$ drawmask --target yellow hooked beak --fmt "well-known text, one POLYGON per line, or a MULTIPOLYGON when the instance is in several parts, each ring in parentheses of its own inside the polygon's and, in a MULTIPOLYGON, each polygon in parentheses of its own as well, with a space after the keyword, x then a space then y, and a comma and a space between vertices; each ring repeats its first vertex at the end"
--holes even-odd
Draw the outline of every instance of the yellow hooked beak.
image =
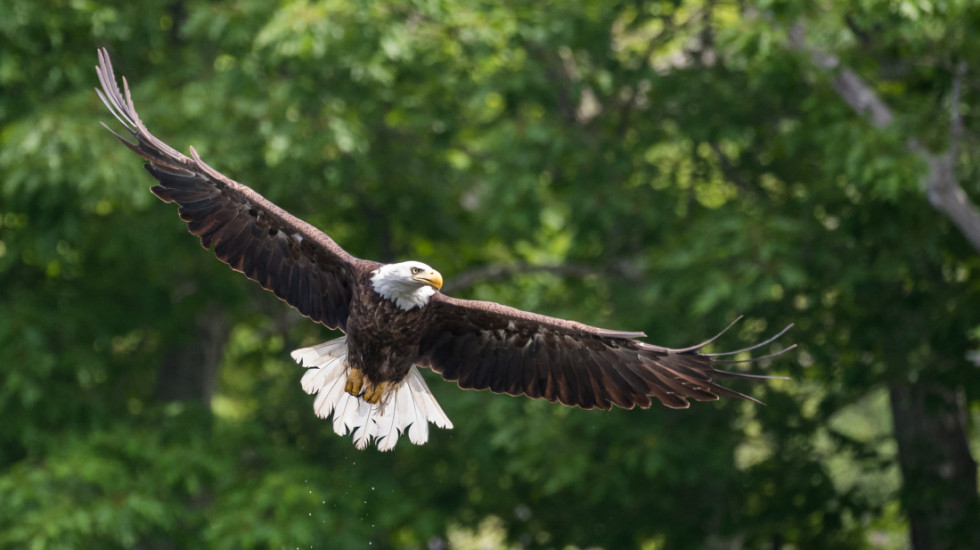
POLYGON ((413 276, 413 280, 426 284, 438 290, 440 290, 443 285, 443 279, 440 273, 434 270, 424 271, 413 276))

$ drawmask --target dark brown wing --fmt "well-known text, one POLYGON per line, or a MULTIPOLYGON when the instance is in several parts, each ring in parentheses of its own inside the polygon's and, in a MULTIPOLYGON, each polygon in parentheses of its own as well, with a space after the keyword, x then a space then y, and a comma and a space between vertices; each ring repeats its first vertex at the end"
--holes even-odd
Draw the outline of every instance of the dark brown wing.
POLYGON ((160 182, 150 190, 164 201, 178 203, 180 217, 187 222, 189 231, 199 237, 203 246, 212 249, 219 259, 263 286, 310 318, 331 328, 345 329, 351 297, 351 286, 357 271, 374 269, 378 264, 354 258, 321 231, 281 209, 251 189, 226 177, 205 164, 191 147, 192 158, 188 158, 150 134, 138 116, 123 77, 125 96, 120 92, 106 49, 100 49, 97 71, 102 88, 95 91, 113 114, 137 140, 136 145, 113 132, 125 145, 148 161, 146 168, 160 182))
POLYGON ((427 306, 426 331, 421 343, 419 364, 427 366, 466 389, 489 389, 494 392, 541 398, 571 406, 608 409, 613 405, 625 408, 650 407, 653 397, 670 408, 688 408, 690 398, 699 401, 717 400, 721 394, 758 402, 753 398, 713 383, 715 377, 746 378, 772 378, 717 370, 716 365, 743 362, 723 359, 770 344, 790 327, 768 340, 744 350, 719 354, 703 354, 699 351, 714 339, 687 349, 663 348, 635 340, 644 333, 617 332, 526 312, 494 303, 455 299, 437 293, 427 306))

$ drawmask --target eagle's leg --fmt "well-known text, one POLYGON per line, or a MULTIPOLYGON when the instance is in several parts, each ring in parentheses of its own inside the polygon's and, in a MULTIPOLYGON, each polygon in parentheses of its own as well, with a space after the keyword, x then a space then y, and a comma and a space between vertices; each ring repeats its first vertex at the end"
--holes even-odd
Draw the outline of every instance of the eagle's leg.
POLYGON ((352 368, 348 373, 345 388, 345 392, 356 397, 360 395, 361 393, 364 380, 363 371, 357 368, 352 368))
POLYGON ((369 403, 374 404, 378 403, 384 395, 388 385, 388 381, 384 381, 377 384, 368 383, 363 396, 363 399, 369 403))
POLYGON ((388 382, 383 382, 376 384, 364 376, 362 369, 352 368, 348 373, 345 388, 345 392, 354 396, 361 397, 369 403, 374 404, 378 403, 384 395, 388 382))

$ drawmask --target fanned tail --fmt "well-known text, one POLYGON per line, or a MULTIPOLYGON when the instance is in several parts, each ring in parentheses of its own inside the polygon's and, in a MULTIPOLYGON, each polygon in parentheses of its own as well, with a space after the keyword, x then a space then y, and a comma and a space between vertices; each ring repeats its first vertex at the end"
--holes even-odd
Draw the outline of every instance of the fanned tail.
POLYGON ((417 368, 412 366, 407 377, 397 384, 385 400, 376 404, 371 404, 344 391, 348 370, 346 336, 321 344, 293 351, 290 356, 302 366, 308 368, 301 381, 303 389, 308 394, 315 395, 314 410, 318 417, 327 418, 333 415, 333 429, 339 436, 352 435, 356 448, 363 449, 374 442, 379 450, 385 451, 393 449, 400 435, 406 432, 412 444, 421 445, 428 441, 428 423, 432 423, 441 428, 450 429, 454 426, 436 401, 417 368))

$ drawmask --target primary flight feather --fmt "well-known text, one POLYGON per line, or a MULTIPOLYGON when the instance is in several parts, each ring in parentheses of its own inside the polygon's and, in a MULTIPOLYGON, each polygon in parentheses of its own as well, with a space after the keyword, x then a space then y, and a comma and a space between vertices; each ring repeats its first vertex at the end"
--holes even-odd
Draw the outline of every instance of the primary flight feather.
POLYGON ((353 257, 324 233, 273 204, 252 189, 226 177, 203 162, 192 147, 188 158, 152 135, 137 115, 125 78, 120 92, 106 49, 100 49, 97 72, 101 87, 97 94, 136 142, 114 133, 125 145, 148 161, 146 168, 159 183, 150 190, 163 201, 177 203, 178 213, 192 233, 222 261, 270 291, 314 321, 345 333, 344 337, 292 352, 292 358, 308 369, 302 378, 303 391, 315 395, 314 412, 323 419, 333 415, 333 427, 339 435, 352 434, 358 449, 374 443, 382 450, 392 449, 402 433, 415 445, 427 442, 429 422, 443 428, 453 427, 417 370, 425 366, 463 387, 543 399, 581 408, 650 407, 654 399, 671 408, 688 408, 689 400, 708 401, 726 395, 756 402, 753 398, 715 383, 714 378, 760 378, 756 376, 715 369, 716 365, 740 362, 730 358, 769 344, 790 328, 763 342, 737 352, 706 354, 700 351, 714 339, 689 348, 671 349, 642 342, 643 333, 608 330, 519 310, 494 303, 456 299, 440 293, 443 277, 428 265, 415 261, 387 264, 353 257))

